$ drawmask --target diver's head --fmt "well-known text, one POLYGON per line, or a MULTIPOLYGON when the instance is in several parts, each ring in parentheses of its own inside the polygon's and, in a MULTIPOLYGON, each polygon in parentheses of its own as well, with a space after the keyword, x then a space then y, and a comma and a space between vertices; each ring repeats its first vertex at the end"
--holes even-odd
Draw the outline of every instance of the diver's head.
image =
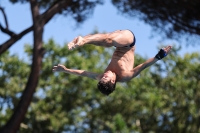
POLYGON ((111 93, 115 90, 116 82, 116 75, 115 73, 111 71, 106 71, 108 72, 105 72, 100 80, 97 85, 97 86, 101 93, 106 94, 104 95, 109 95, 111 93))

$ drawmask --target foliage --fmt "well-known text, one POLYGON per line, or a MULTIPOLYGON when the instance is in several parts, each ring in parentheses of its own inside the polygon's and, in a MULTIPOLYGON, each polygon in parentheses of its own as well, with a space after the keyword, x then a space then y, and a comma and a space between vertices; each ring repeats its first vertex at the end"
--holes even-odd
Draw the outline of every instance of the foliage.
POLYGON ((5 124, 11 115, 13 107, 17 104, 21 95, 21 91, 22 91, 25 85, 24 83, 26 82, 28 74, 27 76, 27 74, 29 71, 29 67, 27 63, 22 60, 19 60, 18 56, 16 55, 9 55, 9 52, 5 52, 0 58, 0 106, 1 112, 0 116, 1 122, 0 124, 1 126, 5 124))
MULTIPOLYGON (((59 12, 60 13, 64 14, 73 18, 77 21, 76 22, 80 23, 86 20, 92 14, 95 7, 99 4, 103 4, 103 0, 92 0, 94 1, 88 0, 68 0, 68 6, 66 8, 59 12)), ((51 7, 57 3, 58 3, 64 0, 37 0, 37 4, 39 5, 41 11, 47 10, 51 7)), ((9 1, 15 4, 16 3, 28 3, 31 1, 29 0, 11 0, 9 1)))
MULTIPOLYGON (((74 132, 98 132, 103 131, 110 132, 164 132, 168 133, 175 132, 200 132, 199 124, 200 112, 200 87, 200 78, 199 74, 200 60, 200 53, 185 54, 184 57, 178 56, 176 49, 162 61, 144 71, 136 78, 127 83, 117 84, 117 89, 109 96, 102 95, 96 88, 97 81, 63 73, 53 73, 51 70, 53 65, 60 63, 65 65, 69 68, 79 69, 83 69, 96 72, 102 72, 106 66, 111 56, 112 49, 105 49, 100 47, 96 47, 92 45, 88 45, 73 51, 68 51, 66 46, 61 46, 57 44, 51 39, 45 46, 46 52, 44 58, 38 87, 24 120, 21 124, 20 133, 39 132, 57 133, 65 131, 74 132)), ((19 59, 17 55, 11 55, 7 52, 1 57, 0 68, 0 81, 1 114, 0 112, 1 126, 5 124, 19 100, 28 76, 30 69, 30 64, 23 59, 19 59)), ((136 65, 141 63, 146 59, 136 54, 135 59, 136 65)), ((26 52, 29 58, 31 58, 32 46, 26 45, 26 52)))
POLYGON ((200 11, 199 6, 200 8, 200 0, 169 0, 165 1, 159 0, 123 0, 124 1, 116 0, 112 0, 112 2, 116 7, 119 11, 121 13, 125 16, 127 16, 133 18, 138 18, 146 23, 151 25, 154 31, 158 31, 160 34, 158 35, 163 35, 167 37, 168 38, 173 38, 181 40, 187 40, 188 38, 188 43, 189 45, 198 44, 193 40, 198 39, 199 41, 200 31, 200 19, 199 15, 200 11))
MULTIPOLYGON (((0 45, 0 56, 7 50, 16 42, 29 32, 33 31, 33 46, 31 54, 32 58, 32 63, 30 64, 31 68, 28 75, 26 84, 24 84, 25 89, 20 93, 17 96, 21 98, 16 106, 14 106, 14 111, 10 118, 5 125, 0 128, 0 132, 5 133, 14 133, 18 131, 21 123, 24 118, 27 111, 39 81, 39 76, 41 71, 43 57, 45 50, 43 47, 43 36, 44 26, 57 14, 61 13, 70 16, 75 19, 78 24, 79 24, 88 18, 93 11, 96 5, 104 3, 100 0, 90 1, 86 0, 80 0, 76 1, 72 0, 29 0, 31 1, 25 0, 10 0, 10 2, 15 3, 19 2, 24 3, 29 3, 32 17, 33 25, 23 30, 19 33, 13 32, 9 27, 6 13, 0 4, 0 11, 3 15, 4 20, 5 22, 5 26, 0 24, 0 30, 5 34, 9 35, 9 39, 0 45)), ((14 95, 11 99, 9 96, 9 100, 14 99, 14 95)), ((2 79, 6 81, 8 79, 2 79)), ((27 126, 21 124, 25 127, 27 126)))
MULTIPOLYGON (((88 46, 83 49, 79 49, 69 53, 66 48, 55 44, 53 40, 44 45, 46 52, 44 59, 43 56, 44 49, 42 43, 42 36, 44 27, 56 14, 61 13, 73 17, 78 23, 84 21, 93 11, 95 6, 102 3, 102 0, 97 0, 93 1, 87 0, 37 0, 11 0, 9 1, 15 3, 19 2, 24 3, 29 2, 33 21, 33 25, 17 34, 8 28, 7 18, 3 8, 0 7, 1 12, 3 13, 6 26, 0 25, 1 31, 10 36, 10 39, 1 44, 0 49, 0 111, 1 127, 5 125, 0 132, 17 132, 20 123, 21 128, 19 132, 60 132, 64 131, 75 132, 97 132, 101 131, 114 132, 173 132, 171 131, 180 132, 200 132, 199 99, 199 53, 188 54, 183 57, 176 56, 175 52, 171 57, 172 61, 165 60, 165 64, 158 64, 144 72, 134 80, 126 84, 119 84, 115 93, 108 97, 103 96, 96 89, 96 82, 88 79, 62 73, 60 74, 51 72, 52 66, 61 62, 70 68, 79 69, 85 69, 93 71, 100 72, 104 69, 110 58, 110 50, 105 50, 99 47, 88 46), (28 58, 33 59, 31 64, 23 59, 19 59, 17 55, 10 55, 6 50, 30 31, 33 31, 34 38, 33 47, 26 45, 26 50, 28 58), (21 121, 30 106, 22 124, 21 121), (32 97, 37 85, 36 94, 32 97), (31 107, 29 104, 32 99, 31 107), (38 79, 40 74, 40 80, 38 79)), ((146 2, 140 6, 136 6, 135 10, 142 12, 141 17, 148 23, 163 29, 170 35, 174 36, 174 30, 178 33, 189 33, 199 35, 199 22, 198 9, 199 1, 187 2, 189 1, 181 2, 182 5, 178 8, 176 6, 180 1, 176 3, 170 2, 163 2, 168 8, 159 5, 158 1, 150 4, 145 7, 146 2), (169 10, 171 4, 179 11, 173 10, 169 10), (165 16, 173 18, 166 21, 165 16), (158 4, 155 7, 154 3, 158 4), (147 12, 147 15, 143 15, 147 12)), ((136 58, 136 63, 140 63, 145 60, 138 55, 136 58)), ((119 7, 124 7, 126 13, 128 5, 135 4, 133 2, 119 7)))

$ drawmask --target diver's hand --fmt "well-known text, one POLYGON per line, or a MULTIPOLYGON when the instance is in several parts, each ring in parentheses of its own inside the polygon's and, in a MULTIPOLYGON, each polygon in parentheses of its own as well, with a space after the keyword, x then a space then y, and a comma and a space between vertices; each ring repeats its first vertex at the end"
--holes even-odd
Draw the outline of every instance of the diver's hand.
POLYGON ((52 70, 54 71, 52 72, 57 72, 55 71, 59 72, 63 72, 66 71, 67 68, 63 65, 59 64, 56 66, 54 66, 52 70))

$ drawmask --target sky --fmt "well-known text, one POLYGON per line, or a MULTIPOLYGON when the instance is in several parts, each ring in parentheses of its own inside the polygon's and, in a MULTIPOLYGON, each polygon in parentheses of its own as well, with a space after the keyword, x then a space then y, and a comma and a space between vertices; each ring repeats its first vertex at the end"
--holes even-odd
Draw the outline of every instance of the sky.
MULTIPOLYGON (((97 28, 99 32, 111 32, 117 30, 128 29, 135 33, 136 41, 136 53, 137 53, 144 57, 153 57, 157 54, 158 50, 157 48, 162 44, 165 45, 171 44, 175 44, 180 45, 177 41, 173 40, 162 40, 161 36, 157 35, 152 38, 152 30, 150 26, 140 21, 136 18, 128 18, 123 16, 119 14, 117 10, 109 1, 105 0, 105 4, 97 6, 94 11, 93 15, 77 28, 74 20, 68 17, 61 15, 57 15, 45 26, 43 38, 44 42, 47 42, 50 38, 54 39, 57 44, 63 45, 67 42, 73 40, 76 36, 81 35, 86 35, 90 33, 97 28)), ((0 0, 0 4, 5 10, 8 20, 9 25, 9 29, 17 33, 19 33, 32 25, 32 21, 30 9, 30 4, 17 4, 13 5, 8 2, 8 0, 0 0)), ((23 37, 22 39, 17 42, 10 48, 11 54, 18 54, 20 58, 27 59, 23 49, 25 44, 33 44, 33 37, 32 32, 23 37)), ((179 53, 182 55, 196 51, 199 48, 190 46, 188 47, 183 47, 179 53)), ((9 37, 0 31, 0 44, 1 44, 9 39, 9 37)), ((0 11, 0 24, 5 25, 2 13, 0 11)))
MULTIPOLYGON (((128 29, 135 33, 136 39, 136 53, 137 53, 144 57, 153 57, 158 51, 158 47, 162 45, 167 45, 172 44, 181 45, 175 40, 162 40, 161 36, 158 34, 152 38, 152 30, 150 26, 140 21, 136 18, 129 18, 125 17, 119 13, 115 7, 109 1, 105 1, 105 5, 100 5, 96 7, 93 14, 82 24, 78 27, 76 27, 75 21, 71 18, 69 16, 57 15, 46 24, 43 37, 44 42, 47 42, 51 38, 53 38, 57 44, 63 45, 67 42, 73 40, 76 36, 80 35, 84 36, 91 33, 94 29, 98 29, 99 32, 110 32, 118 30, 128 29)), ((10 30, 15 31, 13 32, 19 33, 23 30, 32 25, 32 21, 30 9, 30 4, 18 4, 12 5, 6 0, 0 2, 1 6, 3 6, 5 10, 8 20, 10 30)), ((22 39, 13 45, 10 49, 11 53, 17 54, 24 59, 25 55, 23 51, 24 44, 33 44, 33 37, 32 32, 23 37, 22 39)), ((184 46, 179 53, 182 55, 196 51, 196 47, 189 46, 189 47, 184 46)), ((4 33, 0 32, 0 44, 1 44, 10 38, 6 35, 4 33)), ((5 25, 3 18, 3 16, 0 12, 0 24, 5 25)))

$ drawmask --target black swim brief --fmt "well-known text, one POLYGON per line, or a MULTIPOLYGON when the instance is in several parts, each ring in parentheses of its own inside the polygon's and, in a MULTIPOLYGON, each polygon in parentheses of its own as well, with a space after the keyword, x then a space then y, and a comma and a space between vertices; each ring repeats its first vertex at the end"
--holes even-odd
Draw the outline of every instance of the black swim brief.
POLYGON ((127 47, 133 47, 135 45, 136 41, 136 39, 134 33, 130 30, 129 30, 133 35, 134 39, 133 43, 128 46, 124 46, 127 47))

